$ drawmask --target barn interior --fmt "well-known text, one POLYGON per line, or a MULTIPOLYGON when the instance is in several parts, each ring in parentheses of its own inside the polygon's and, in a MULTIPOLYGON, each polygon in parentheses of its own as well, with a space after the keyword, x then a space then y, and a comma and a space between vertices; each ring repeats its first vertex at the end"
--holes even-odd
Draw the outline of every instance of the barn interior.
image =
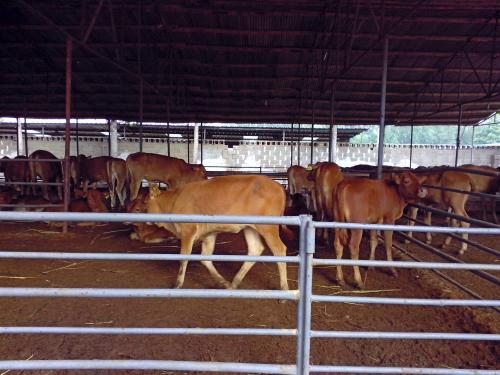
MULTIPOLYGON (((337 145, 375 125, 379 126, 378 166, 384 164, 384 126, 450 126, 450 144, 460 145, 455 127, 476 126, 500 110, 500 3, 496 0, 301 0, 291 1, 169 0, 14 0, 0 3, 0 117, 14 119, 0 124, 0 136, 27 139, 28 131, 64 140, 65 167, 71 155, 80 154, 69 139, 109 137, 113 131, 133 137, 137 151, 144 151, 146 139, 165 142, 161 152, 169 155, 179 138, 187 139, 187 163, 190 159, 189 142, 222 142, 230 147, 248 140, 291 144, 290 162, 305 165, 313 161, 313 144, 323 143, 327 150, 321 161, 337 161, 337 145), (299 156, 310 142, 311 158, 299 156), (26 126, 26 119, 44 119, 44 124, 33 122, 26 126)), ((23 327, 38 324, 74 326, 137 327, 137 313, 145 327, 205 327, 209 323, 221 328, 287 329, 296 323, 295 305, 253 300, 155 299, 144 300, 94 299, 24 300, 6 289, 39 287, 140 288, 162 289, 173 284, 177 264, 170 263, 75 260, 61 263, 60 258, 31 258, 25 251, 35 248, 55 252, 178 254, 178 243, 152 245, 130 240, 124 224, 108 224, 91 228, 71 227, 65 235, 41 222, 20 223, 8 219, 10 212, 1 212, 0 295, 8 300, 9 312, 0 317, 0 331, 26 334, 0 334, 0 370, 28 369, 31 359, 109 358, 131 363, 140 358, 183 361, 242 362, 239 373, 250 363, 293 364, 300 349, 292 338, 237 337, 156 335, 147 346, 142 337, 96 336, 35 335, 23 327), (23 253, 26 259, 4 259, 6 250, 23 253)), ((472 234, 468 244, 475 249, 458 256, 425 242, 422 232, 410 243, 394 243, 404 261, 465 263, 461 267, 485 265, 488 270, 429 270, 401 269, 397 278, 378 270, 369 272, 367 292, 335 285, 333 266, 315 267, 312 290, 317 295, 350 297, 349 303, 315 302, 312 306, 312 329, 320 333, 335 328, 348 336, 316 338, 311 349, 311 366, 328 366, 332 372, 375 371, 418 373, 425 368, 452 374, 498 372, 498 267, 498 223, 480 218, 481 212, 468 221, 476 228, 490 228, 490 234, 472 234), (395 306, 356 303, 355 299, 366 292, 369 297, 478 300, 476 307, 395 306), (362 330, 376 332, 423 333, 416 338, 378 340, 369 334, 360 342, 347 334, 362 330), (420 341, 425 335, 445 331, 447 340, 420 341)), ((277 288, 278 278, 274 265, 257 264, 241 288, 255 290, 277 288)), ((188 289, 217 288, 201 264, 191 261, 186 282, 188 289)), ((243 237, 226 234, 217 244, 222 254, 245 254, 243 237)), ((333 250, 318 239, 317 258, 332 258, 333 250)), ((308 369, 271 367, 275 373, 310 373, 308 369)), ((290 273, 291 289, 300 288, 298 265, 290 273)), ((291 255, 301 254, 298 242, 286 242, 291 255)), ((231 261, 221 271, 225 276, 237 272, 231 261)), ((362 242, 361 259, 368 259, 369 243, 362 242)), ((182 371, 206 372, 183 362, 182 371)), ((424 150, 431 158, 444 150, 424 150)), ((443 216, 435 222, 445 227, 443 216)), ((496 200, 496 191, 487 198, 496 200)))

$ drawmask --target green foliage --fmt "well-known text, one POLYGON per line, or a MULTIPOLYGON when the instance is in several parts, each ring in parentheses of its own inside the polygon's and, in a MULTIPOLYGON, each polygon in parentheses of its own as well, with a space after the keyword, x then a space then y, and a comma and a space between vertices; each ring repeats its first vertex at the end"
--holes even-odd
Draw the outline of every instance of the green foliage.
MULTIPOLYGON (((474 145, 496 143, 500 143, 500 114, 496 114, 473 128, 472 126, 461 127, 460 134, 460 143, 463 145, 472 145, 472 136, 474 133, 474 145)), ((443 126, 430 126, 414 126, 413 135, 413 144, 456 144, 457 129, 457 125, 443 126)), ((411 144, 411 126, 386 126, 385 131, 385 144, 411 144)), ((361 143, 378 143, 378 126, 374 125, 364 132, 357 135, 350 139, 350 143, 360 144, 361 143)))

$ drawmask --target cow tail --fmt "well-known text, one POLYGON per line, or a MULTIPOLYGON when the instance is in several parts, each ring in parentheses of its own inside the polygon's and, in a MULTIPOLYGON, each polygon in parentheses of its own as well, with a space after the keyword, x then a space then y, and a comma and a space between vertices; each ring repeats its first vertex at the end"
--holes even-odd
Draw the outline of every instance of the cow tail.
MULTIPOLYGON (((333 196, 333 213, 334 221, 339 222, 346 222, 345 214, 344 216, 343 211, 342 203, 343 199, 341 197, 344 190, 339 188, 338 184, 334 187, 333 196)), ((339 228, 336 232, 339 237, 339 240, 342 246, 346 246, 348 242, 348 234, 347 229, 343 228, 339 228)))

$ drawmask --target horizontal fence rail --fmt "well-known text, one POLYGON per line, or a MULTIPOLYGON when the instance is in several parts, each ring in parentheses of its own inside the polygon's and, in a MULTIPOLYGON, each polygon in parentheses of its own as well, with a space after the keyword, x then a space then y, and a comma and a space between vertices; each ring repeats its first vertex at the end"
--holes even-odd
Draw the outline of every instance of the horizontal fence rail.
POLYGON ((197 261, 262 262, 271 263, 280 262, 298 264, 298 290, 230 290, 208 289, 140 289, 118 288, 60 288, 8 287, 0 288, 0 297, 107 298, 190 298, 273 299, 297 301, 296 327, 276 328, 221 328, 205 327, 199 328, 177 327, 50 327, 41 326, 0 327, 0 334, 122 335, 206 335, 295 337, 297 347, 296 364, 278 364, 149 360, 0 360, 0 370, 152 370, 292 374, 306 375, 311 372, 346 373, 457 374, 494 374, 497 370, 402 367, 322 365, 310 365, 310 347, 312 339, 431 340, 464 340, 493 342, 500 341, 500 334, 433 332, 321 331, 311 329, 311 307, 314 302, 353 304, 369 304, 446 307, 500 308, 500 300, 490 299, 445 299, 378 297, 314 294, 312 288, 314 267, 329 266, 366 266, 420 269, 465 270, 472 272, 487 271, 500 272, 500 265, 496 264, 395 261, 381 261, 314 258, 315 248, 315 232, 317 228, 337 228, 423 232, 464 233, 500 235, 500 228, 449 228, 421 226, 379 225, 331 222, 314 222, 310 216, 274 217, 179 215, 149 214, 89 213, 0 212, 0 221, 72 221, 157 223, 162 222, 195 223, 261 224, 298 226, 300 231, 298 256, 199 255, 157 254, 41 252, 23 251, 0 251, 0 259, 40 260, 55 259, 119 261, 173 261, 186 260, 197 261))

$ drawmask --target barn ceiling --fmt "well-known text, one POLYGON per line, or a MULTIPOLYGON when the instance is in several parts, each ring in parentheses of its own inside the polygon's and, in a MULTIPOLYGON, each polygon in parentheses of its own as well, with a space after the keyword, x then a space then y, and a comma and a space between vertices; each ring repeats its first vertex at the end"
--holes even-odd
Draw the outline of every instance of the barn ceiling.
POLYGON ((356 0, 350 1, 296 0, 236 1, 222 0, 82 0, 13 0, 0 3, 0 116, 64 117, 66 38, 73 39, 72 112, 74 117, 113 118, 136 121, 141 118, 141 88, 143 121, 267 123, 324 123, 351 124, 374 124, 379 123, 383 40, 389 38, 386 124, 456 124, 462 108, 462 123, 473 124, 500 109, 500 35, 499 28, 500 2, 487 0, 356 0))

